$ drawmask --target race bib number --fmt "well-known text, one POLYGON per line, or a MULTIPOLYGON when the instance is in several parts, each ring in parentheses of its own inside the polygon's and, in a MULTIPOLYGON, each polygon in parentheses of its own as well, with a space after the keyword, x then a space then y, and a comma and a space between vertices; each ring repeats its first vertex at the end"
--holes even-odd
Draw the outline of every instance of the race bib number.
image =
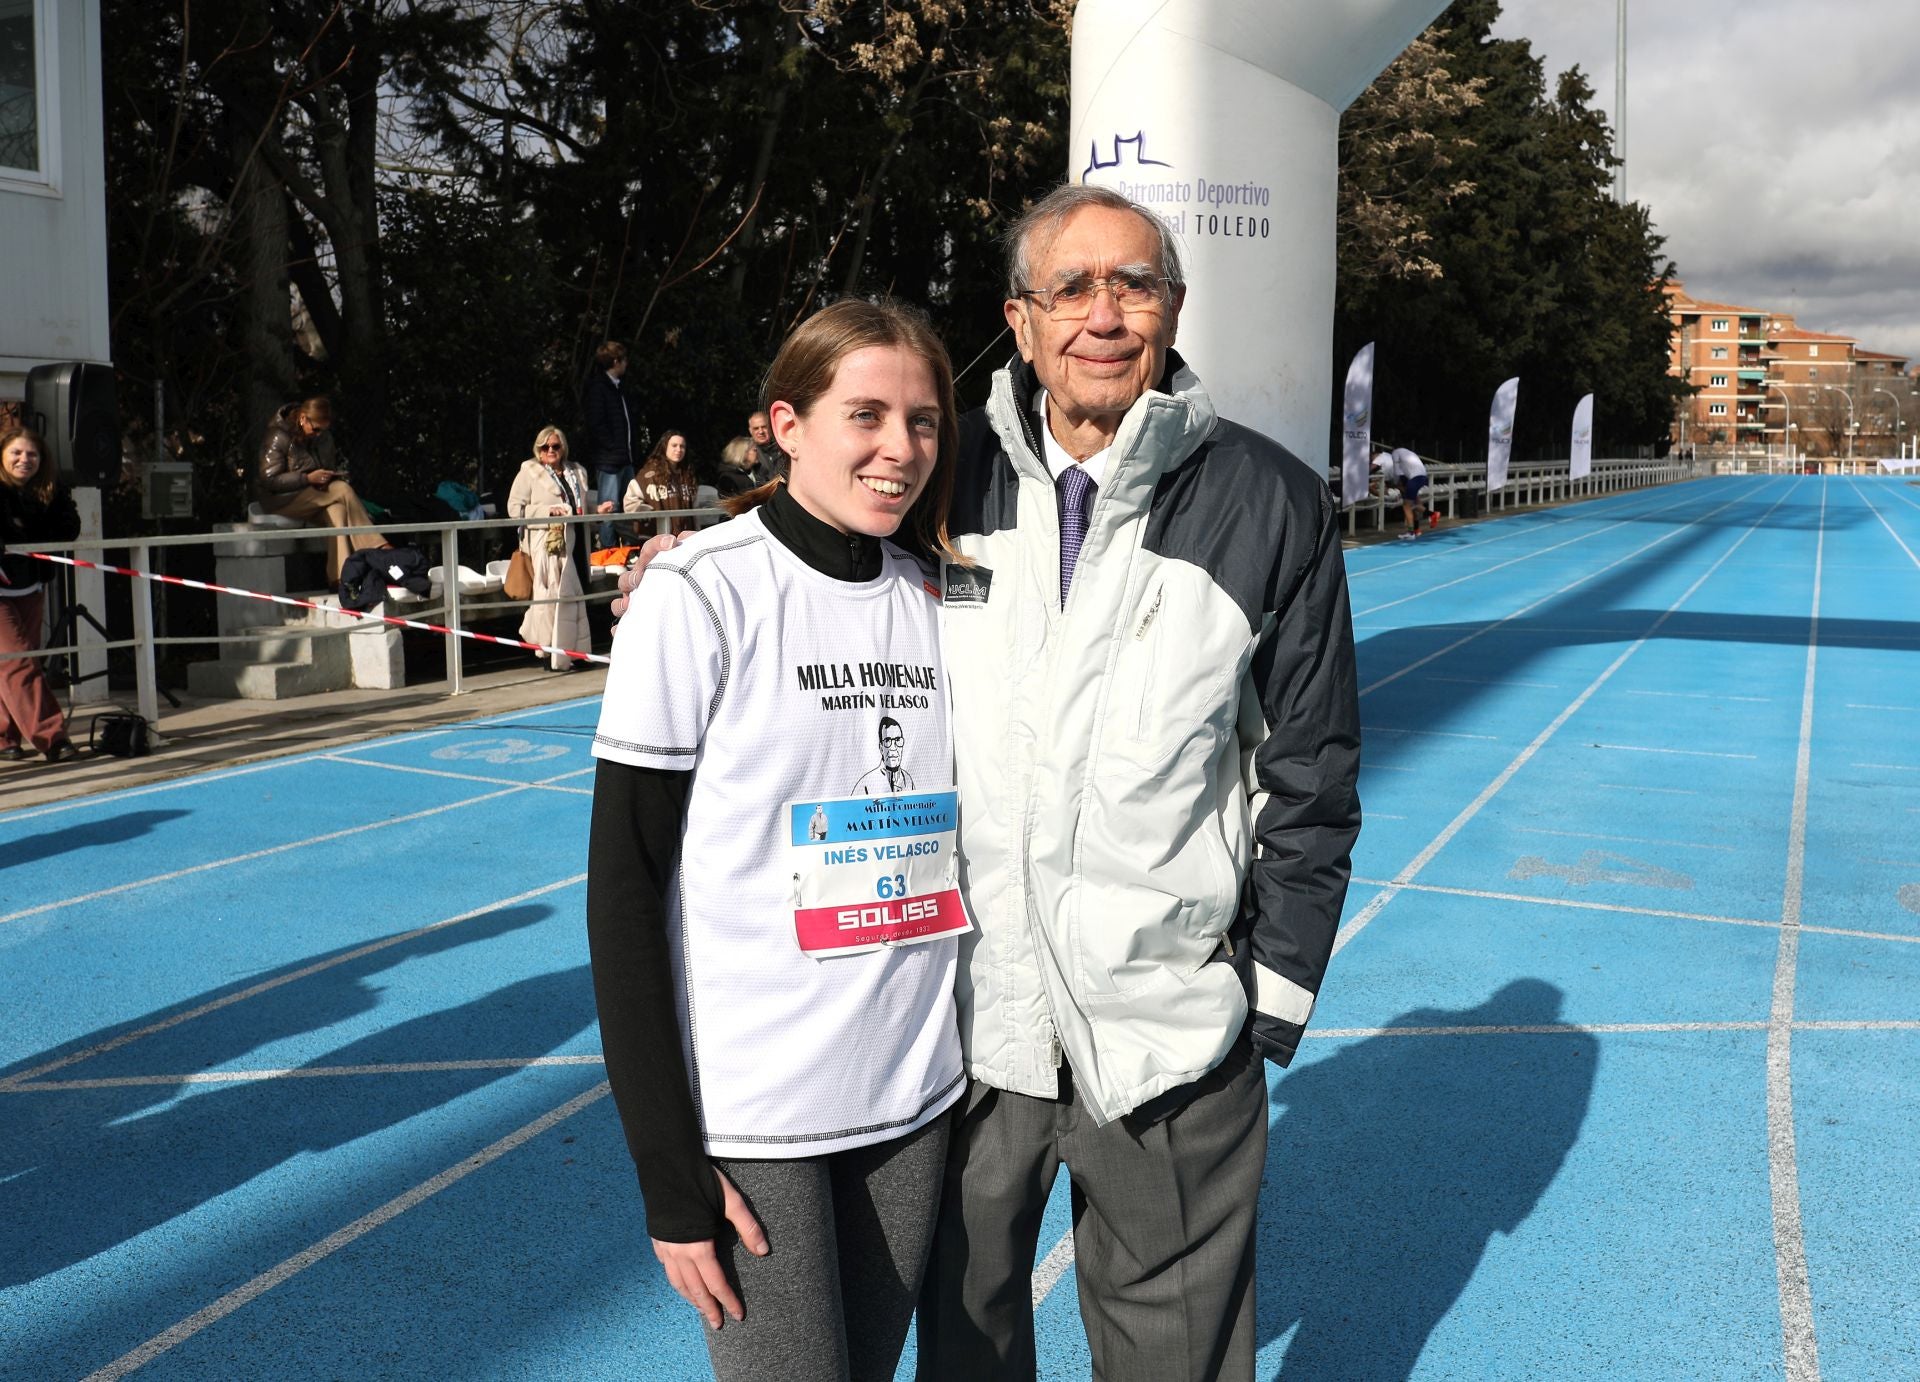
POLYGON ((797 942, 804 953, 819 959, 934 940, 972 929, 956 887, 957 794, 950 791, 801 802, 788 804, 797 942))

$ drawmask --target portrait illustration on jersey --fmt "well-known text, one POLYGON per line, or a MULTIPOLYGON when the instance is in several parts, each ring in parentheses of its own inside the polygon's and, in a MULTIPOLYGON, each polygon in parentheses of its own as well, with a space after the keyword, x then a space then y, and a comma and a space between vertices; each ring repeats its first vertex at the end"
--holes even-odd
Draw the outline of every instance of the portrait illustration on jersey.
POLYGON ((823 805, 816 804, 808 823, 808 835, 810 840, 819 841, 827 839, 829 831, 829 821, 823 805))
POLYGON ((853 788, 854 794, 875 797, 893 796, 914 790, 914 780, 904 767, 906 739, 902 725, 891 716, 883 716, 879 721, 878 738, 881 761, 879 765, 862 776, 853 788))

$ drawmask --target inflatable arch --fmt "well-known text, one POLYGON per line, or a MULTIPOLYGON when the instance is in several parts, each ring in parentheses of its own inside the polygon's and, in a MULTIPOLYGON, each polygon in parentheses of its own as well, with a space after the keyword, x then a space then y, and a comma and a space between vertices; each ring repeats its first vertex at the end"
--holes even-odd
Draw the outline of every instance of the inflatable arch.
POLYGON ((1167 217, 1186 254, 1190 284, 1178 341, 1224 416, 1274 437, 1323 474, 1327 470, 1332 383, 1331 336, 1334 309, 1337 133, 1340 114, 1445 6, 1435 0, 1080 0, 1072 43, 1070 179, 1112 186, 1167 217))

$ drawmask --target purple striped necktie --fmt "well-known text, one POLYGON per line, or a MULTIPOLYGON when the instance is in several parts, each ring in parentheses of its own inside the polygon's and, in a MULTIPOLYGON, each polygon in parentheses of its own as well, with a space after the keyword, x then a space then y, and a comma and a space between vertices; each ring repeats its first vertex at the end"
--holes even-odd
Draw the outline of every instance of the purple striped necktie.
POLYGON ((1061 604, 1065 605, 1079 555, 1087 532, 1089 517, 1097 487, 1082 465, 1074 464, 1061 473, 1056 483, 1060 509, 1060 570, 1061 604))

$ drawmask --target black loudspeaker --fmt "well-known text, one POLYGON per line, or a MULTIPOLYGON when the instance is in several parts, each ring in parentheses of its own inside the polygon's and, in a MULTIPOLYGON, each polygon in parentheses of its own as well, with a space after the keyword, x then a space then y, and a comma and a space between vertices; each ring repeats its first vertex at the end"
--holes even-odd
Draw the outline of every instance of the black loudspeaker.
POLYGON ((45 440, 48 457, 64 480, 73 486, 106 487, 117 480, 121 467, 120 432, 113 370, 108 366, 90 363, 66 362, 35 367, 28 374, 26 384, 26 420, 45 440))

